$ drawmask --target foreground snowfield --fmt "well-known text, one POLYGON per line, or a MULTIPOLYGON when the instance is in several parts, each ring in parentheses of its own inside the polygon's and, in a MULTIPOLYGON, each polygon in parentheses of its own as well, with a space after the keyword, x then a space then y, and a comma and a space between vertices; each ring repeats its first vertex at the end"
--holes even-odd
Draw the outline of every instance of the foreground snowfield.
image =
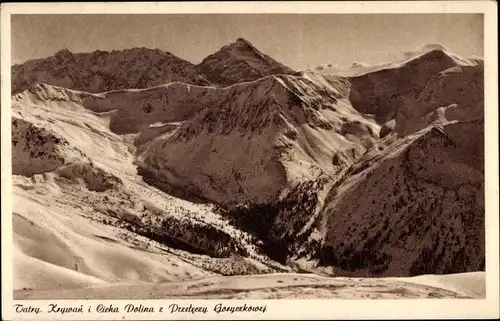
POLYGON ((15 299, 167 299, 171 298, 220 299, 323 299, 327 298, 344 299, 371 299, 452 298, 460 299, 473 298, 485 298, 484 285, 484 272, 451 275, 399 278, 361 278, 327 277, 310 274, 297 274, 293 273, 281 274, 206 277, 194 280, 159 283, 132 283, 100 284, 81 288, 65 289, 33 290, 19 290, 14 292, 15 299))
POLYGON ((50 206, 40 204, 41 193, 36 200, 26 191, 17 188, 14 202, 16 209, 13 217, 14 229, 14 299, 155 299, 172 297, 181 298, 257 298, 261 299, 296 298, 390 299, 395 298, 485 298, 485 272, 478 272, 448 275, 427 275, 405 278, 363 278, 329 277, 311 274, 279 273, 260 275, 224 276, 200 265, 201 260, 208 262, 209 258, 171 249, 126 230, 98 222, 71 212, 71 208, 53 202, 50 206))

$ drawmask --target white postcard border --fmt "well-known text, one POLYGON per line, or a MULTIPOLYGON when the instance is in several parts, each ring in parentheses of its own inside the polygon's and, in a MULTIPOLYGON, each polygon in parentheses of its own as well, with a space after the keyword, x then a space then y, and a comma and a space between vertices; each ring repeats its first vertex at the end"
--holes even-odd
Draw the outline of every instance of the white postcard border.
MULTIPOLYGON (((201 315, 158 313, 123 314, 107 313, 50 314, 29 315, 30 320, 46 320, 48 316, 55 319, 76 320, 87 319, 102 320, 125 319, 131 320, 178 319, 305 319, 339 318, 343 319, 448 318, 499 318, 499 217, 498 202, 499 198, 498 163, 498 56, 496 1, 436 1, 308 2, 272 2, 130 3, 35 3, 1 4, 1 74, 2 92, 1 134, 2 157, 1 161, 2 175, 2 320, 13 320, 13 302, 47 307, 51 303, 70 306, 91 305, 95 308, 99 304, 123 306, 128 303, 161 306, 182 302, 207 306, 209 313, 201 315), (76 300, 72 301, 46 300, 12 301, 12 208, 10 200, 11 193, 10 98, 10 14, 53 14, 57 13, 76 14, 115 14, 219 13, 414 13, 484 13, 485 105, 485 141, 486 253, 486 300, 451 300, 446 299, 428 300, 403 299, 397 300, 170 300, 76 300), (266 313, 218 314, 213 311, 213 306, 218 303, 229 305, 247 304, 266 305, 266 313)), ((22 320, 20 315, 14 319, 22 320)))

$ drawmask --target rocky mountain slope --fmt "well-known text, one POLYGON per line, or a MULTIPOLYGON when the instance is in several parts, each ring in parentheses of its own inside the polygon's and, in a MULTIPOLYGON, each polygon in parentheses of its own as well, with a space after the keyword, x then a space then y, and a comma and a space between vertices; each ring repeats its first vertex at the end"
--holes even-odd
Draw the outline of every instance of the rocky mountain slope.
MULTIPOLYGON (((184 280, 202 276, 264 273, 295 270, 342 276, 406 276, 479 271, 484 270, 484 214, 483 65, 481 60, 467 60, 437 48, 405 61, 351 78, 310 71, 295 73, 262 54, 241 38, 195 66, 164 54, 143 49, 133 67, 106 63, 130 59, 119 52, 103 53, 102 61, 89 54, 61 53, 55 57, 13 67, 12 136, 15 226, 16 264, 53 276, 64 270, 65 280, 72 285, 136 280, 148 282, 184 280), (112 81, 97 85, 72 68, 86 66, 85 60, 114 75, 112 81), (151 65, 159 55, 182 69, 163 69, 161 78, 151 65), (121 271, 112 261, 102 263, 94 258, 104 255, 115 257, 128 272, 121 271), (55 252, 42 251, 41 244, 57 244, 55 252), (128 77, 140 69, 144 82, 128 77), (69 74, 52 76, 53 65, 69 74), (149 254, 131 258, 137 249, 149 254), (69 222, 78 217, 79 230, 69 222)), ((16 280, 21 288, 36 280, 16 280)))
MULTIPOLYGON (((180 127, 176 133, 161 142, 163 149, 146 151, 139 159, 145 161, 142 167, 150 165, 147 174, 163 182, 179 186, 185 191, 223 205, 234 224, 253 233, 263 240, 268 255, 281 262, 311 252, 318 244, 313 242, 310 247, 301 247, 300 243, 308 238, 317 239, 318 235, 313 222, 320 217, 338 215, 325 211, 333 202, 332 196, 344 187, 342 181, 377 165, 376 159, 389 158, 391 163, 399 156, 406 162, 404 149, 395 147, 413 145, 413 138, 428 132, 432 135, 434 126, 446 125, 456 120, 480 124, 467 131, 474 141, 452 153, 457 157, 439 159, 435 162, 447 164, 445 168, 456 168, 456 179, 465 181, 465 177, 472 176, 474 194, 481 196, 484 176, 481 170, 470 171, 470 165, 463 161, 472 145, 483 146, 482 135, 482 69, 481 62, 470 62, 439 51, 431 51, 412 60, 366 77, 375 77, 373 88, 378 88, 367 101, 386 101, 385 87, 397 99, 407 99, 410 92, 418 91, 419 95, 412 105, 398 106, 397 116, 389 116, 390 108, 365 107, 358 98, 358 87, 369 90, 355 82, 359 79, 325 77, 310 72, 295 76, 279 76, 267 77, 255 82, 232 86, 229 90, 253 92, 246 100, 235 98, 220 107, 203 110, 180 127), (407 74, 410 81, 400 95, 394 93, 397 79, 401 82, 407 74), (385 121, 384 117, 394 119, 385 124, 377 136, 377 125, 385 121), (469 97, 460 94, 466 84, 470 84, 469 97), (282 99, 288 95, 299 96, 296 100, 282 99), (305 116, 304 121, 296 118, 302 112, 305 116), (268 119, 269 110, 275 111, 272 118, 268 119), (277 116, 286 122, 273 121, 277 116), (460 63, 460 68, 449 67, 460 63), (266 88, 266 93, 258 91, 262 88, 266 88)), ((412 266, 387 256, 373 258, 380 266, 365 271, 357 260, 371 253, 371 248, 355 255, 340 266, 334 261, 328 263, 348 274, 352 271, 377 275, 413 275, 434 270, 444 273, 480 269, 484 255, 484 247, 479 243, 484 205, 476 201, 470 211, 478 212, 474 227, 459 223, 453 232, 453 236, 473 234, 479 237, 470 244, 457 243, 458 248, 466 248, 472 251, 464 255, 464 263, 449 263, 450 257, 460 252, 448 252, 449 257, 426 268, 416 267, 428 259, 418 246, 413 257, 404 259, 413 262, 412 266)), ((388 189, 383 183, 362 181, 360 189, 350 194, 348 204, 354 206, 344 211, 354 217, 366 205, 359 203, 359 194, 388 189)), ((443 158, 448 152, 445 148, 424 146, 421 153, 435 153, 443 158)), ((342 240, 353 239, 353 246, 360 246, 367 238, 346 234, 342 240)), ((410 191, 410 207, 418 206, 418 189, 410 191)), ((369 204, 391 204, 392 198, 383 197, 370 200, 369 204)), ((394 167, 398 175, 406 175, 406 165, 394 167)), ((407 182, 397 185, 398 176, 389 180, 393 185, 406 188, 407 182)), ((417 207, 398 224, 407 224, 417 207)), ((450 211, 453 202, 445 202, 443 211, 450 211)), ((432 202, 441 202, 437 195, 431 193, 432 202)), ((419 245, 424 234, 420 234, 414 241, 419 245)), ((328 221, 325 226, 336 226, 334 221, 328 221)), ((347 221, 346 226, 354 226, 353 222, 347 221)), ((437 229, 436 236, 445 231, 437 229)), ((389 222, 379 228, 388 228, 389 222)))
POLYGON ((484 270, 484 166, 483 131, 484 123, 481 119, 467 122, 457 122, 419 132, 391 145, 383 153, 359 162, 330 192, 317 222, 316 241, 321 240, 322 247, 318 252, 320 265, 331 265, 366 275, 416 275, 434 273, 441 274, 484 270))
POLYGON ((320 86, 305 78, 290 76, 269 76, 253 82, 235 85, 218 91, 218 99, 181 125, 173 135, 156 139, 138 158, 139 168, 158 180, 220 204, 259 203, 273 201, 285 190, 304 182, 318 179, 322 176, 333 175, 365 150, 377 137, 378 128, 363 118, 345 102, 340 101, 343 97, 335 90, 320 86), (335 153, 339 153, 338 164, 332 165, 332 159, 335 153))
POLYGON ((238 38, 235 42, 225 46, 215 53, 207 57, 199 64, 195 67, 197 71, 213 83, 222 86, 226 86, 242 82, 255 80, 266 76, 278 74, 292 74, 294 71, 261 52, 249 42, 242 38, 238 38))
POLYGON ((66 49, 57 52, 54 56, 43 59, 30 60, 20 65, 13 65, 12 70, 12 92, 16 94, 38 83, 44 83, 87 92, 96 93, 113 90, 133 88, 146 88, 175 81, 179 81, 191 84, 207 85, 210 83, 198 74, 191 63, 179 58, 168 52, 164 52, 158 49, 154 50, 145 48, 135 48, 127 50, 114 50, 110 52, 97 50, 91 53, 73 53, 66 49))
POLYGON ((483 96, 484 86, 483 73, 483 63, 479 60, 468 60, 457 57, 442 50, 433 50, 395 67, 382 70, 356 77, 350 78, 351 86, 350 100, 355 108, 359 111, 373 113, 379 125, 391 121, 395 122, 395 132, 402 136, 415 132, 436 121, 445 121, 471 119, 482 117, 484 101, 483 96))

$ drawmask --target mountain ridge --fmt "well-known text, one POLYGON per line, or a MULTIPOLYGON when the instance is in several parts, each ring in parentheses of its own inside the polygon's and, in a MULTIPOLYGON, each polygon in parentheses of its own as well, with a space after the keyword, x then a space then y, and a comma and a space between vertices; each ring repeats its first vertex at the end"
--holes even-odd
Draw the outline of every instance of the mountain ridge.
POLYGON ((67 49, 60 50, 53 56, 40 59, 32 59, 22 64, 12 65, 12 93, 16 94, 37 83, 44 83, 95 93, 118 89, 139 88, 146 88, 174 81, 179 81, 201 85, 210 85, 210 83, 196 72, 193 64, 170 53, 157 49, 137 48, 108 51, 97 50, 89 53, 72 53, 67 49))

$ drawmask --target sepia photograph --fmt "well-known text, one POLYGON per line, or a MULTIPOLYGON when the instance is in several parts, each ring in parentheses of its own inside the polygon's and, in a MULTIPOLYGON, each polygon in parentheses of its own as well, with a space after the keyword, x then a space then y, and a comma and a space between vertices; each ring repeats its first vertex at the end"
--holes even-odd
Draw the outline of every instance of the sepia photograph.
MULTIPOLYGON (((330 299, 334 300, 463 299, 486 300, 485 99, 485 22, 483 13, 152 13, 76 14, 10 14, 10 71, 1 69, 10 76, 10 108, 2 103, 2 114, 10 112, 12 264, 12 293, 15 300, 170 300, 165 310, 197 317, 208 309, 185 300, 221 300, 330 299)), ((265 316, 266 305, 247 303, 231 306, 207 307, 216 312, 255 311, 265 316)), ((154 312, 132 301, 126 312, 154 312)), ((13 312, 30 313, 31 306, 18 303, 13 312)), ((79 312, 80 302, 65 312, 79 312)), ((47 312, 62 312, 55 304, 47 312)), ((112 313, 112 304, 101 307, 112 313)))

